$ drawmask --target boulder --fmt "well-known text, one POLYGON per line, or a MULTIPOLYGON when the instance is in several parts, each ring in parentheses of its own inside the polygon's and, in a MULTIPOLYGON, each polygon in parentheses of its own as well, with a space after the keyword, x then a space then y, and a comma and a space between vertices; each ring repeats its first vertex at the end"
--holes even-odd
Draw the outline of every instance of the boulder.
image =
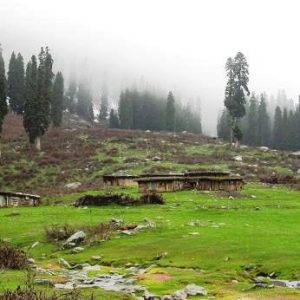
POLYGON ((205 296, 207 295, 207 290, 202 287, 195 284, 190 284, 185 287, 185 291, 188 296, 194 296, 198 295, 205 296))
POLYGON ((76 247, 72 249, 72 252, 75 253, 79 253, 83 251, 85 249, 82 247, 76 247))
POLYGON ((264 152, 269 151, 269 148, 265 146, 261 146, 260 148, 259 146, 259 150, 264 151, 264 152))
POLYGON ((239 156, 235 156, 234 155, 233 160, 237 162, 242 162, 243 160, 242 156, 237 155, 239 156))
POLYGON ((69 183, 64 186, 65 188, 70 189, 76 189, 81 186, 81 182, 72 182, 74 183, 69 183))
POLYGON ((63 245, 63 246, 68 248, 69 246, 69 248, 73 247, 73 246, 78 244, 83 241, 86 237, 86 234, 82 231, 78 231, 75 233, 67 239, 67 240, 63 245))

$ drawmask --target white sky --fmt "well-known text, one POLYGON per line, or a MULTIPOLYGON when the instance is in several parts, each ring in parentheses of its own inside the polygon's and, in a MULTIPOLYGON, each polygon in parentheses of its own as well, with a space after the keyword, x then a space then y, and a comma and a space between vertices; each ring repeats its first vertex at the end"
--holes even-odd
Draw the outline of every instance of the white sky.
POLYGON ((294 0, 161 0, 47 0, 0 0, 0 40, 7 60, 13 50, 22 52, 27 62, 32 53, 38 53, 40 46, 49 45, 54 56, 56 69, 62 69, 67 76, 75 69, 79 74, 88 72, 96 91, 101 91, 104 79, 110 93, 116 96, 120 89, 140 82, 141 78, 153 86, 164 91, 172 90, 184 101, 197 97, 201 97, 203 123, 207 132, 213 133, 218 111, 223 106, 224 90, 226 80, 224 68, 227 57, 235 55, 236 51, 241 51, 246 55, 250 68, 250 91, 276 93, 278 89, 285 89, 288 96, 296 100, 300 91, 300 16, 300 0, 294 0))

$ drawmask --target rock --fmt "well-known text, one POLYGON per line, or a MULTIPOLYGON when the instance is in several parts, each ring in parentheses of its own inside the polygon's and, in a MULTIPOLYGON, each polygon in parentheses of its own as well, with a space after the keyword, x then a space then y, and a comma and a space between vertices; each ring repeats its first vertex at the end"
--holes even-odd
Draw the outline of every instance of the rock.
POLYGON ((260 148, 259 146, 259 150, 264 151, 264 152, 269 151, 269 148, 265 146, 261 146, 260 148))
POLYGON ((33 264, 35 264, 35 260, 33 258, 29 258, 27 259, 28 263, 33 264))
POLYGON ((154 161, 161 161, 162 159, 162 158, 158 156, 154 156, 154 158, 153 156, 151 160, 154 161))
POLYGON ((87 271, 98 271, 102 268, 98 265, 94 265, 94 266, 89 265, 82 268, 84 269, 82 270, 87 271))
POLYGON ((151 133, 151 131, 149 130, 144 131, 147 133, 151 133))
POLYGON ((35 279, 34 282, 34 284, 48 286, 54 287, 54 283, 50 280, 46 279, 35 279))
POLYGON ((81 186, 81 182, 72 182, 74 183, 69 183, 64 186, 65 188, 70 189, 76 189, 81 186))
POLYGON ((206 296, 207 294, 207 290, 202 287, 195 284, 190 284, 185 287, 185 291, 188 296, 194 296, 199 295, 206 296))
POLYGON ((117 224, 115 225, 120 225, 124 223, 125 222, 121 219, 113 218, 110 220, 110 223, 117 224))
POLYGON ((184 289, 180 290, 179 290, 175 292, 171 295, 172 299, 173 300, 183 300, 187 299, 187 295, 188 296, 184 289))
POLYGON ((293 152, 291 155, 295 157, 300 158, 300 151, 296 151, 298 152, 293 152))
POLYGON ((156 256, 156 260, 159 260, 166 257, 168 254, 167 252, 162 252, 164 253, 159 254, 156 256))
POLYGON ((300 174, 300 169, 298 169, 297 172, 297 174, 300 174))
POLYGON ((76 247, 72 249, 72 253, 79 253, 83 251, 85 249, 82 247, 76 247))
POLYGON ((89 259, 93 261, 97 261, 101 260, 101 256, 94 255, 96 256, 93 256, 89 259))
POLYGON ((235 156, 234 155, 233 160, 237 162, 242 162, 243 160, 244 159, 240 156, 235 156))
POLYGON ((60 265, 69 269, 71 269, 72 268, 70 264, 64 259, 63 258, 59 258, 58 261, 60 265))
POLYGON ((76 245, 83 241, 86 237, 86 234, 82 231, 78 231, 75 233, 67 239, 67 240, 64 244, 63 246, 65 247, 69 247, 70 248, 74 246, 74 244, 76 245))
POLYGON ((120 232, 123 234, 128 235, 130 236, 134 234, 132 231, 128 230, 124 230, 120 232))
POLYGON ((150 293, 147 291, 145 291, 145 292, 142 299, 147 300, 161 300, 161 297, 159 296, 154 295, 150 293))
POLYGON ((34 248, 39 245, 39 244, 38 240, 37 242, 33 243, 31 247, 32 248, 34 248))

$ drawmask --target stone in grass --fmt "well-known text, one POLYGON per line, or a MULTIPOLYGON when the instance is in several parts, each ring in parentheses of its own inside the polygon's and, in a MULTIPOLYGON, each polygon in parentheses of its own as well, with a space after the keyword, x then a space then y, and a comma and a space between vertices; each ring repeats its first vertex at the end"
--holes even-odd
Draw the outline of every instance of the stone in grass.
POLYGON ((82 183, 80 182, 72 182, 74 183, 69 183, 64 186, 65 188, 70 189, 76 189, 81 186, 82 183))
POLYGON ((70 264, 64 259, 63 258, 59 258, 58 261, 60 265, 69 269, 71 269, 72 268, 70 264))
POLYGON ((101 260, 101 256, 95 255, 91 257, 90 260, 94 261, 98 261, 101 260))
POLYGON ((207 294, 207 290, 202 287, 195 284, 190 284, 186 286, 184 290, 185 290, 186 294, 189 296, 194 296, 199 295, 206 296, 207 294))
POLYGON ((77 232, 70 236, 67 240, 63 245, 63 246, 67 248, 71 248, 75 245, 74 244, 76 245, 83 241, 86 237, 86 234, 82 231, 77 231, 77 232))
POLYGON ((74 253, 79 253, 85 250, 84 249, 83 247, 76 247, 74 248, 73 248, 71 252, 74 253))
POLYGON ((35 279, 34 282, 34 284, 38 285, 49 286, 54 287, 54 284, 51 280, 47 279, 35 279))

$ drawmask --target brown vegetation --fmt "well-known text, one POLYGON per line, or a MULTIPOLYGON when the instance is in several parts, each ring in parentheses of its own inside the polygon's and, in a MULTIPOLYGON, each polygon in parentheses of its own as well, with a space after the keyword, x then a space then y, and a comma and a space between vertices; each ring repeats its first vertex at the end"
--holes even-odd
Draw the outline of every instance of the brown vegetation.
POLYGON ((8 269, 23 269, 27 267, 28 266, 28 262, 26 253, 22 250, 18 248, 7 242, 0 240, 0 270, 1 268, 8 269))

